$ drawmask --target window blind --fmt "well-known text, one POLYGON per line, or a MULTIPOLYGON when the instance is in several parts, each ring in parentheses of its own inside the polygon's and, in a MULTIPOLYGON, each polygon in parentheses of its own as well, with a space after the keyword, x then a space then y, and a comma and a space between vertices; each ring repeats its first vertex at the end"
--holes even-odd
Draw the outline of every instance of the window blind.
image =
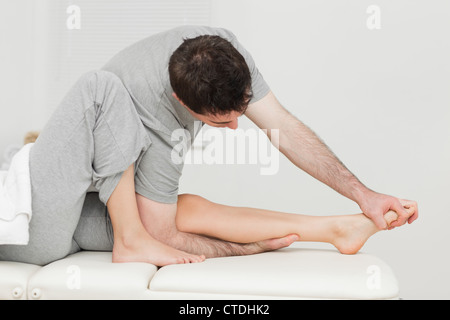
POLYGON ((34 44, 35 64, 34 76, 36 103, 43 104, 44 109, 51 113, 76 80, 83 74, 88 71, 100 68, 113 56, 118 52, 129 45, 153 34, 182 25, 210 25, 210 0, 68 0, 33 0, 35 40, 34 44))

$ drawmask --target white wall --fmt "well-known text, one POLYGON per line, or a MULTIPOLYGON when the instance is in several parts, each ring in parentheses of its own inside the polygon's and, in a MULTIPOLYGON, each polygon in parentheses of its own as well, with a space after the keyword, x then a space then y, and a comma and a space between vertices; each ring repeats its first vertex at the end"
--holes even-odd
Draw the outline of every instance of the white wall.
POLYGON ((100 68, 114 55, 123 48, 150 35, 184 24, 210 24, 210 4, 208 0, 116 0, 102 1, 80 0, 0 0, 0 30, 1 34, 0 51, 0 83, 1 87, 0 104, 0 165, 6 147, 10 145, 20 145, 26 132, 41 129, 72 85, 83 73, 100 68))
MULTIPOLYGON (((418 201, 420 210, 420 219, 413 224, 375 235, 362 250, 377 255, 390 264, 400 281, 401 296, 406 299, 450 299, 449 255, 447 230, 450 223, 450 209, 446 202, 450 193, 450 69, 448 32, 450 28, 450 3, 446 1, 403 1, 360 0, 356 1, 240 0, 214 0, 212 23, 232 30, 253 55, 261 71, 282 103, 293 113, 317 132, 345 164, 370 188, 379 192, 418 201), (378 5, 381 10, 381 30, 369 30, 365 22, 370 15, 365 12, 370 5, 378 5)), ((260 207, 282 211, 321 215, 356 213, 360 211, 358 206, 305 174, 282 158, 278 175, 262 177, 255 166, 206 166, 190 165, 185 167, 183 190, 187 192, 197 192, 219 202, 260 207)), ((243 120, 245 128, 252 126, 243 120)))
POLYGON ((14 144, 21 144, 25 133, 35 126, 35 114, 32 101, 33 65, 33 61, 34 57, 31 53, 33 49, 32 26, 33 16, 32 11, 31 1, 27 1, 28 5, 24 5, 23 1, 12 1, 0 0, 0 71, 1 69, 0 81, 0 164, 2 161, 3 151, 7 145, 14 144))
MULTIPOLYGON (((389 263, 400 280, 401 296, 406 299, 450 299, 449 256, 447 230, 450 223, 450 211, 446 201, 450 191, 450 97, 448 93, 450 82, 450 45, 447 37, 450 26, 450 2, 442 0, 352 0, 212 0, 212 25, 230 28, 253 55, 262 73, 281 102, 293 113, 318 133, 346 165, 369 187, 377 191, 419 201, 421 218, 412 225, 378 234, 371 239, 362 250, 377 255, 389 263), (374 4, 381 8, 381 30, 367 30, 367 7, 374 4)), ((254 165, 186 165, 180 192, 193 192, 222 203, 257 207, 296 213, 323 215, 355 213, 359 212, 358 206, 305 174, 281 157, 278 174, 270 176, 260 175, 259 167, 254 165)), ((42 65, 38 62, 49 58, 39 47, 46 38, 33 19, 40 19, 32 11, 33 0, 0 0, 0 70, 0 157, 7 144, 20 144, 25 131, 42 128, 52 107, 35 104, 48 99, 37 86, 42 65)), ((255 128, 248 120, 242 119, 242 128, 255 128)))

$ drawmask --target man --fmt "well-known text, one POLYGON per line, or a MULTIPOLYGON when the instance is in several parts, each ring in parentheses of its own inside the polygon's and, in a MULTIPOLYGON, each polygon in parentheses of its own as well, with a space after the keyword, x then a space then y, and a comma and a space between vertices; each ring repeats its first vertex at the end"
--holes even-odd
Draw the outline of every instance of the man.
POLYGON ((146 262, 161 266, 177 263, 201 262, 207 257, 251 254, 286 247, 296 240, 330 242, 342 253, 351 254, 357 252, 371 235, 381 229, 397 227, 414 221, 418 217, 417 203, 377 193, 368 189, 350 173, 313 132, 281 106, 258 71, 251 57, 230 32, 223 29, 191 26, 178 28, 149 37, 125 49, 114 57, 103 69, 90 72, 82 76, 69 91, 49 121, 30 151, 30 174, 33 216, 29 228, 30 241, 26 246, 0 245, 0 260, 14 261, 44 265, 81 250, 112 250, 113 262, 146 262), (241 115, 247 116, 262 129, 279 129, 279 149, 297 166, 359 204, 364 214, 332 217, 315 217, 246 208, 236 208, 215 204, 195 195, 178 195, 178 183, 184 165, 171 160, 172 149, 180 142, 171 140, 174 130, 186 129, 193 138, 200 130, 193 124, 199 120, 211 126, 236 129, 241 115))
POLYGON ((368 189, 343 165, 311 130, 282 107, 262 77, 249 53, 243 48, 232 33, 227 30, 207 27, 187 26, 168 31, 145 39, 125 49, 112 59, 103 69, 116 74, 122 81, 129 92, 152 141, 152 145, 146 153, 136 169, 135 184, 139 213, 146 230, 156 239, 182 250, 210 256, 209 251, 215 251, 219 247, 225 246, 221 255, 236 254, 227 250, 225 243, 219 242, 212 244, 193 235, 180 232, 176 225, 178 190, 178 183, 182 170, 182 165, 176 164, 170 159, 171 150, 177 142, 169 140, 173 131, 180 128, 188 130, 191 137, 195 137, 194 122, 199 120, 211 126, 233 129, 238 128, 238 118, 243 115, 248 116, 260 129, 280 129, 280 151, 298 167, 358 204, 366 216, 372 220, 380 230, 388 227, 384 216, 390 209, 398 213, 398 218, 389 228, 398 227, 407 222, 412 223, 418 216, 418 211, 408 212, 397 198, 377 193, 368 189))

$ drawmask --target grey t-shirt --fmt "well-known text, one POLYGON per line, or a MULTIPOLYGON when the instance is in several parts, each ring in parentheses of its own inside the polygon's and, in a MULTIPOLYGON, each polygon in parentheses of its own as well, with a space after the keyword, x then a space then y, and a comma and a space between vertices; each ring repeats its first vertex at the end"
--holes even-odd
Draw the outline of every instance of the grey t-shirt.
POLYGON ((218 35, 231 42, 246 60, 252 76, 253 103, 259 100, 269 93, 269 87, 256 67, 251 55, 247 52, 230 31, 224 29, 199 26, 183 26, 148 37, 126 48, 113 57, 102 69, 116 74, 122 81, 129 92, 152 143, 137 165, 135 180, 136 192, 151 200, 164 203, 177 203, 179 179, 182 173, 183 163, 172 161, 171 156, 174 147, 180 141, 172 141, 172 133, 178 129, 184 129, 188 131, 192 142, 202 127, 198 125, 198 120, 191 115, 172 95, 173 91, 170 84, 168 66, 171 55, 186 39, 193 38, 203 35, 218 35))

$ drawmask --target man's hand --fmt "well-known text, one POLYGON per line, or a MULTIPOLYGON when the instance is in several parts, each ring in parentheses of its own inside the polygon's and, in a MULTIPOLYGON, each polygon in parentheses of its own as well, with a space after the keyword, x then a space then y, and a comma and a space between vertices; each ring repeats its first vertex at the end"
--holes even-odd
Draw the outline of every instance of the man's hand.
POLYGON ((403 225, 407 222, 410 224, 418 218, 418 207, 415 201, 400 199, 390 196, 370 191, 363 198, 358 204, 365 215, 373 221, 379 229, 383 230, 388 229, 390 230, 396 227, 399 227, 403 225), (390 210, 396 212, 398 216, 397 220, 388 225, 383 216, 390 210))
POLYGON ((266 97, 250 105, 245 114, 251 120, 261 129, 268 129, 267 134, 270 139, 270 133, 273 128, 279 130, 279 146, 276 146, 293 164, 346 197, 358 203, 364 214, 370 218, 379 229, 389 229, 404 225, 407 221, 411 223, 418 218, 417 204, 413 201, 403 200, 374 192, 366 188, 344 165, 315 133, 285 109, 271 91, 266 97), (385 214, 391 210, 398 214, 397 220, 388 225, 384 218, 385 214))

